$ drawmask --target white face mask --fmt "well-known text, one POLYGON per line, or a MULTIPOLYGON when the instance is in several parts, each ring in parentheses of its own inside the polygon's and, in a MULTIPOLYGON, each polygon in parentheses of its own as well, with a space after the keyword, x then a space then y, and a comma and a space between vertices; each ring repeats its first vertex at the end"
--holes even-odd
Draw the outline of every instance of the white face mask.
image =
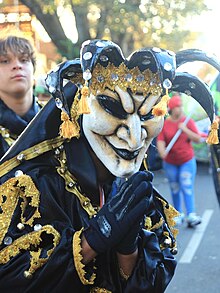
POLYGON ((142 95, 132 95, 129 91, 125 92, 116 85, 114 92, 108 89, 101 93, 95 96, 91 94, 88 100, 91 113, 83 115, 83 129, 86 137, 91 147, 99 159, 112 174, 118 177, 129 177, 139 170, 145 154, 153 138, 158 135, 162 128, 164 119, 161 117, 156 117, 151 114, 152 108, 158 100, 158 96, 151 96, 145 97, 142 95))

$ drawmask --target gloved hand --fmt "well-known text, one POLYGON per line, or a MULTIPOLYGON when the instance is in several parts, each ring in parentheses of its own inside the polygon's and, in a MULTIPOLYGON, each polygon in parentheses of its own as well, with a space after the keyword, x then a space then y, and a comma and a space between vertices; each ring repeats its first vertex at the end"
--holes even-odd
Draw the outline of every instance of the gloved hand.
MULTIPOLYGON (((128 232, 127 234, 116 247, 117 252, 126 255, 133 253, 137 248, 138 238, 139 232, 141 228, 142 224, 142 221, 137 221, 128 232)), ((151 183, 153 179, 153 174, 150 172, 146 171, 146 172, 148 176, 149 187, 146 191, 146 198, 148 201, 147 207, 146 208, 145 213, 147 213, 149 208, 151 205, 153 198, 152 186, 151 183)))
POLYGON ((108 201, 100 210, 95 217, 90 220, 89 227, 84 231, 84 235, 88 243, 97 253, 101 253, 114 247, 120 243, 127 233, 133 229, 133 226, 140 222, 149 205, 149 199, 148 194, 150 194, 152 190, 152 185, 149 179, 149 172, 138 172, 121 185, 119 192, 108 201))

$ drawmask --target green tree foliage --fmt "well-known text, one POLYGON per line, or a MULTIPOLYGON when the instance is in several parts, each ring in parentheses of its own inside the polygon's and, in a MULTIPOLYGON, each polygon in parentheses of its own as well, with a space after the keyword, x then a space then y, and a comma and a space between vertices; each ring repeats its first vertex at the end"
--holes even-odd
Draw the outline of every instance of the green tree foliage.
POLYGON ((195 15, 199 15, 202 11, 207 10, 204 0, 136 0, 67 0, 60 1, 54 0, 48 0, 44 1, 38 0, 21 0, 20 2, 29 7, 31 11, 38 19, 44 27, 61 54, 69 58, 77 56, 81 42, 91 38, 101 38, 110 39, 120 45, 126 55, 130 54, 133 50, 141 47, 154 46, 165 48, 176 51, 182 48, 183 44, 195 38, 195 34, 191 34, 189 30, 191 17, 195 15), (71 8, 74 14, 78 33, 78 39, 77 43, 73 45, 71 41, 67 38, 59 21, 59 17, 56 9, 58 4, 71 8))

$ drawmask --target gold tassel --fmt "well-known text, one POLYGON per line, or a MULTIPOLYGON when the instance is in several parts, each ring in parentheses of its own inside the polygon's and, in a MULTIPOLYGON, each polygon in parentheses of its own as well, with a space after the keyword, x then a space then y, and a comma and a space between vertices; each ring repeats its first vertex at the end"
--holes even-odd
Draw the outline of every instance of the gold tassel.
POLYGON ((167 110, 167 105, 170 98, 168 94, 168 89, 166 89, 166 94, 162 97, 160 102, 153 107, 152 114, 156 116, 165 116, 163 115, 167 114, 168 108, 167 110))
POLYGON ((89 90, 88 86, 84 85, 82 89, 81 90, 81 99, 79 100, 78 109, 78 114, 89 114, 90 112, 90 110, 87 102, 87 98, 89 94, 89 90))
POLYGON ((212 124, 211 125, 211 130, 206 141, 209 144, 217 144, 219 143, 218 134, 219 124, 217 120, 214 120, 212 124))
POLYGON ((61 113, 61 119, 63 122, 60 126, 60 135, 65 138, 70 139, 73 137, 74 137, 78 136, 79 132, 76 126, 70 119, 67 113, 63 111, 61 113))

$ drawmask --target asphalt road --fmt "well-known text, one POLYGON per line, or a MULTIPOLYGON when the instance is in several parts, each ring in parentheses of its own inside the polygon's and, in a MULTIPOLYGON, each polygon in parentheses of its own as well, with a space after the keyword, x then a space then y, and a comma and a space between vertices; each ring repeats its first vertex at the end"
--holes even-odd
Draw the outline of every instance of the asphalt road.
MULTIPOLYGON (((179 232, 177 240, 178 246, 178 253, 176 257, 178 262, 176 271, 174 276, 165 293, 220 293, 220 209, 215 192, 213 181, 209 166, 208 164, 198 163, 197 176, 196 175, 195 191, 196 197, 195 197, 197 213, 202 217, 202 224, 193 229, 187 228, 186 224, 184 224, 179 228, 179 232)), ((164 170, 154 171, 154 185, 168 201, 172 203, 168 184, 163 171, 164 170)))

